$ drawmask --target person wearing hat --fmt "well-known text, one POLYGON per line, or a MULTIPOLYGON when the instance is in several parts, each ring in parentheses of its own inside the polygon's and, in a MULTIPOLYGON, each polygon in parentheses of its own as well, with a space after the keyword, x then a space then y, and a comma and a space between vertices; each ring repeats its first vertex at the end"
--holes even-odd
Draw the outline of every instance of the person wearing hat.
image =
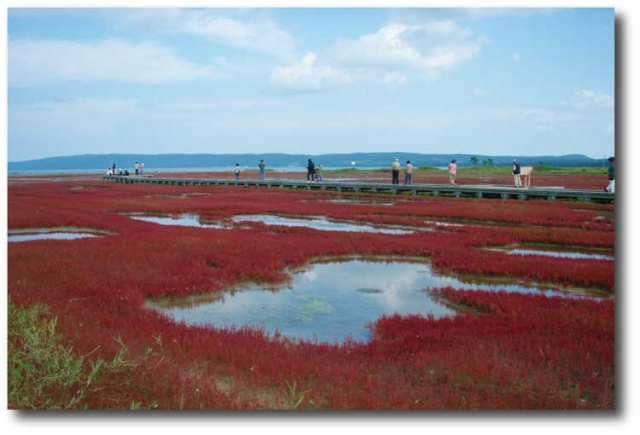
POLYGON ((399 184, 399 175, 401 166, 397 157, 392 164, 392 184, 399 184))
POLYGON ((607 171, 609 183, 608 185, 604 190, 608 192, 615 193, 615 159, 614 157, 610 157, 608 158, 609 166, 607 171))
POLYGON ((516 158, 513 161, 513 171, 512 171, 514 179, 514 184, 516 188, 521 188, 522 186, 520 175, 521 175, 521 168, 519 163, 516 158))

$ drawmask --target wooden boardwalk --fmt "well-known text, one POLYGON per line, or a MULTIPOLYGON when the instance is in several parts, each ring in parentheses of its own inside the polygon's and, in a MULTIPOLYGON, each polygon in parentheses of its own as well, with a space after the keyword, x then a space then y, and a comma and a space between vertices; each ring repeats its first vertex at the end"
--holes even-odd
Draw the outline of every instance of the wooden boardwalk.
POLYGON ((538 187, 518 188, 506 186, 490 185, 414 184, 410 185, 383 183, 372 183, 337 181, 308 182, 303 180, 273 178, 265 181, 253 180, 218 179, 196 178, 171 178, 127 175, 129 176, 103 176, 104 180, 113 182, 129 184, 138 183, 180 186, 198 186, 202 187, 221 186, 228 186, 249 188, 321 190, 326 191, 369 193, 380 193, 461 197, 484 198, 516 199, 525 200, 531 199, 560 200, 569 200, 589 202, 615 203, 615 194, 603 191, 576 189, 566 189, 562 187, 538 187))

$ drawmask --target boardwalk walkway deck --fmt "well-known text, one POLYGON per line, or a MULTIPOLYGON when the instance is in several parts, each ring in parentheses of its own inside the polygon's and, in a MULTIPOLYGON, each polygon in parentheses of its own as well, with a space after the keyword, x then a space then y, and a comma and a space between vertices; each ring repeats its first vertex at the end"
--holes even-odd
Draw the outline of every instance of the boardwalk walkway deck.
POLYGON ((301 180, 275 178, 264 181, 254 180, 217 179, 197 178, 175 178, 153 177, 129 175, 130 176, 104 176, 103 180, 127 184, 138 183, 183 186, 199 186, 203 187, 218 186, 228 186, 249 188, 323 190, 343 192, 359 192, 422 195, 462 197, 513 199, 527 200, 532 199, 561 200, 569 200, 590 202, 615 203, 615 194, 602 191, 575 189, 566 189, 562 187, 540 187, 518 188, 506 186, 490 185, 414 184, 410 185, 382 183, 365 183, 325 181, 321 182, 309 182, 301 180))

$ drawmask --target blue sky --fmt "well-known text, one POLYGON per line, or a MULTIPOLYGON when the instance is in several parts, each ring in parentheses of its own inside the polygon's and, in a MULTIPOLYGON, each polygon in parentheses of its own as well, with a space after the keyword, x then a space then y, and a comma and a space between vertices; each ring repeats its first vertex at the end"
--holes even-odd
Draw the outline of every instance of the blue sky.
POLYGON ((597 159, 614 154, 614 114, 615 48, 613 8, 542 9, 468 8, 244 8, 53 8, 8 8, 7 67, 7 115, 8 161, 18 161, 55 156, 110 153, 343 153, 368 151, 434 153, 468 153, 482 155, 543 155, 584 154, 597 159))

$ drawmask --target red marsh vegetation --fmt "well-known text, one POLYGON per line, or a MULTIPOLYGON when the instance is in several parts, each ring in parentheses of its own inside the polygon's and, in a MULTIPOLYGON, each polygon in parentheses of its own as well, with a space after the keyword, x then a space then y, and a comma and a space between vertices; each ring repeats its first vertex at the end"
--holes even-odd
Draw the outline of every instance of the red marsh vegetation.
MULTIPOLYGON (((8 227, 11 231, 62 228, 99 229, 102 236, 72 240, 38 240, 8 243, 8 295, 18 307, 45 306, 57 320, 56 334, 86 365, 124 355, 126 363, 109 372, 98 372, 90 383, 59 386, 47 394, 77 408, 104 409, 154 408, 165 409, 320 409, 324 410, 427 409, 615 409, 614 354, 614 262, 610 260, 511 255, 488 249, 522 245, 551 246, 614 254, 614 206, 592 203, 398 196, 222 187, 184 187, 109 183, 98 179, 68 179, 55 181, 45 179, 8 181, 8 227), (431 289, 442 303, 457 310, 453 317, 385 315, 371 324, 372 340, 331 344, 283 339, 246 327, 222 329, 178 323, 145 306, 149 298, 192 296, 220 292, 248 281, 266 286, 289 281, 289 271, 317 259, 374 256, 422 258, 438 272, 494 282, 495 291, 431 289), (321 231, 312 228, 271 226, 256 221, 225 229, 159 225, 130 218, 130 214, 165 215, 192 214, 209 223, 229 222, 237 215, 271 215, 327 219, 353 223, 426 228, 433 222, 457 224, 404 234, 321 231), (558 288, 582 289, 595 297, 579 298, 501 292, 501 285, 512 282, 540 283, 558 288), (81 400, 69 402, 81 388, 81 400)), ((570 186, 576 178, 551 180, 552 185, 570 186)))

